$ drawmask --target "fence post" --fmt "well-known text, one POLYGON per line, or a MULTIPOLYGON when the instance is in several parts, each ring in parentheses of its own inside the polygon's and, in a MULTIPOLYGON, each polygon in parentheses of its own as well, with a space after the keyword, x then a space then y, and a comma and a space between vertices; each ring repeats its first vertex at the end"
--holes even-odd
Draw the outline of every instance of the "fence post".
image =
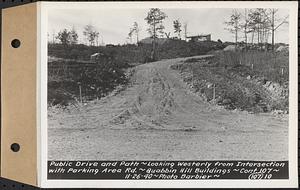
POLYGON ((78 82, 79 88, 79 93, 80 103, 82 104, 83 103, 82 98, 82 89, 81 84, 82 83, 78 82))
POLYGON ((215 99, 216 93, 215 95, 216 91, 216 84, 213 84, 213 100, 215 100, 215 99))
POLYGON ((194 72, 192 68, 192 85, 194 82, 194 72))

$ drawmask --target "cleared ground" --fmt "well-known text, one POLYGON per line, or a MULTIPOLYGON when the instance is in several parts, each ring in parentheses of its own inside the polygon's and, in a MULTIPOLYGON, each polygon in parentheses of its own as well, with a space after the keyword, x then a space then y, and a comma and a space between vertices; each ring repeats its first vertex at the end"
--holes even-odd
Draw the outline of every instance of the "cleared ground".
POLYGON ((114 93, 98 101, 90 102, 86 105, 64 110, 50 108, 48 114, 48 153, 49 160, 214 160, 218 159, 245 160, 288 160, 288 115, 256 114, 250 114, 246 112, 230 111, 209 104, 193 93, 182 79, 177 71, 170 69, 171 65, 178 63, 188 58, 179 58, 160 61, 142 65, 136 67, 131 83, 126 89, 118 93, 114 93))

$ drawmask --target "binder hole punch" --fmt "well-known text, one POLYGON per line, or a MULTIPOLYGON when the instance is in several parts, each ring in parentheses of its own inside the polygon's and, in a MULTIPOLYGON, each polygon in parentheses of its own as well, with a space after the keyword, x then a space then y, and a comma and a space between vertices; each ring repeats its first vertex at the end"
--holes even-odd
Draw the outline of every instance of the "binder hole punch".
POLYGON ((20 40, 16 39, 15 39, 13 41, 12 39, 11 45, 13 48, 17 48, 20 47, 21 43, 20 40))
POLYGON ((18 152, 20 149, 20 145, 17 143, 13 143, 11 146, 11 150, 14 152, 18 152))

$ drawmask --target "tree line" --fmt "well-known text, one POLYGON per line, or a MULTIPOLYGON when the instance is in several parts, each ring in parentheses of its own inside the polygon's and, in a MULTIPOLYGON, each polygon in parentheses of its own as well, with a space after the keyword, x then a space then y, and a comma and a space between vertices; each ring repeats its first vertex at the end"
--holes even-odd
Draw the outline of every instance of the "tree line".
POLYGON ((247 50, 247 44, 251 43, 252 44, 256 43, 260 45, 267 44, 270 40, 271 36, 271 46, 274 51, 275 39, 275 35, 278 29, 283 25, 288 23, 288 16, 281 18, 278 15, 278 9, 271 9, 257 8, 255 9, 244 9, 244 11, 240 11, 236 9, 233 10, 228 21, 225 22, 226 28, 224 28, 234 34, 235 42, 236 46, 237 46, 240 33, 242 33, 245 45, 247 50))
MULTIPOLYGON (((241 34, 247 50, 247 44, 252 44, 256 43, 261 45, 266 44, 271 40, 272 48, 274 48, 275 40, 275 35, 278 29, 283 25, 288 23, 288 16, 281 18, 278 15, 278 9, 270 9, 258 8, 254 9, 244 9, 243 11, 234 8, 229 18, 225 23, 226 27, 225 29, 234 34, 234 41, 237 46, 241 34)), ((170 32, 165 32, 164 20, 169 17, 159 8, 151 8, 148 12, 144 20, 147 22, 148 26, 147 31, 153 40, 153 51, 155 51, 156 39, 165 37, 170 39, 170 32)), ((78 35, 73 26, 72 30, 64 29, 58 33, 55 39, 59 40, 60 43, 65 45, 78 43, 78 35)), ((84 27, 83 35, 90 46, 99 46, 99 33, 93 25, 89 24, 84 27)), ((179 19, 173 20, 174 38, 181 39, 183 31, 185 40, 187 37, 187 23, 182 24, 179 19)), ((127 39, 132 43, 134 41, 139 42, 139 33, 141 30, 138 23, 134 22, 131 28, 130 27, 127 39)))
MULTIPOLYGON (((150 26, 147 29, 148 34, 149 32, 150 38, 156 39, 154 38, 164 38, 162 37, 170 38, 170 32, 168 32, 168 33, 164 31, 165 27, 163 23, 164 20, 169 17, 163 12, 163 11, 158 8, 151 8, 147 14, 146 18, 144 19, 147 23, 150 26)), ((140 42, 139 41, 138 34, 139 36, 139 31, 141 30, 137 22, 134 22, 133 27, 130 27, 129 33, 128 34, 128 38, 132 44, 132 38, 134 34, 136 35, 137 39, 136 38, 136 43, 140 42)), ((181 39, 182 25, 182 24, 179 19, 177 19, 173 21, 173 23, 174 33, 176 37, 175 38, 181 39)), ((184 28, 185 39, 187 36, 187 23, 184 23, 183 30, 184 28)))
MULTIPOLYGON (((54 36, 52 40, 52 43, 55 43, 55 39, 59 41, 61 44, 66 45, 70 45, 77 44, 78 42, 78 34, 74 27, 73 26, 71 30, 65 29, 61 30, 56 36, 54 33, 54 36)), ((86 40, 90 46, 94 46, 99 45, 99 37, 100 33, 96 30, 94 26, 90 24, 89 24, 84 27, 83 34, 86 40)))
MULTIPOLYGON (((166 36, 164 37, 170 38, 170 33, 163 32, 165 28, 163 22, 167 17, 165 13, 158 8, 151 8, 147 14, 145 20, 149 26, 147 30, 151 38, 155 39, 166 36)), ((76 44, 78 43, 78 34, 73 26, 72 30, 64 29, 58 32, 58 34, 53 36, 52 43, 54 43, 57 39, 60 43, 65 45, 76 44)), ((100 34, 93 25, 89 24, 84 27, 83 35, 90 46, 99 45, 99 36, 100 34)), ((132 43, 135 36, 137 44, 139 41, 139 33, 141 30, 138 23, 135 21, 129 31, 127 39, 132 43)), ((173 21, 174 33, 178 39, 181 39, 182 24, 178 19, 173 21)), ((187 22, 183 26, 185 39, 187 35, 187 22)))

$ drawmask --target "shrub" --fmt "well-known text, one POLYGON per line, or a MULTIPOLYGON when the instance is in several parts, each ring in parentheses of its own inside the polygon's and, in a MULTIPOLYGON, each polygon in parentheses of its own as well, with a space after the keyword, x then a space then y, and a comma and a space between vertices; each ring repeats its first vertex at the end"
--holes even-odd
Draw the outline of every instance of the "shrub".
POLYGON ((242 65, 248 67, 247 69, 242 69, 238 71, 242 74, 254 75, 265 78, 265 79, 282 84, 288 81, 289 75, 288 70, 289 72, 289 60, 287 55, 281 53, 271 52, 255 51, 225 52, 222 51, 215 54, 215 61, 218 61, 221 65, 227 66, 242 65))
POLYGON ((81 88, 82 96, 84 100, 89 100, 102 97, 115 88, 116 86, 125 84, 127 82, 127 78, 125 77, 124 70, 128 65, 119 62, 115 60, 113 56, 108 54, 109 55, 105 55, 105 59, 98 60, 96 63, 89 62, 67 61, 60 61, 48 63, 48 103, 53 105, 57 104, 66 105, 70 102, 79 100, 79 88, 81 88))
MULTIPOLYGON (((88 46, 81 44, 70 45, 54 44, 48 44, 48 55, 51 56, 67 59, 85 60, 89 60, 91 55, 95 53, 100 52, 106 54, 113 54, 116 60, 120 62, 135 63, 143 63, 153 61, 149 59, 151 54, 152 48, 152 44, 142 44, 140 42, 138 46, 130 44, 119 46, 98 47, 92 46, 88 46)), ((185 57, 197 55, 202 55, 207 53, 212 50, 222 49, 223 47, 221 43, 210 41, 212 42, 188 42, 181 40, 174 40, 170 39, 165 41, 164 43, 157 45, 157 60, 174 58, 181 57, 185 57)))

